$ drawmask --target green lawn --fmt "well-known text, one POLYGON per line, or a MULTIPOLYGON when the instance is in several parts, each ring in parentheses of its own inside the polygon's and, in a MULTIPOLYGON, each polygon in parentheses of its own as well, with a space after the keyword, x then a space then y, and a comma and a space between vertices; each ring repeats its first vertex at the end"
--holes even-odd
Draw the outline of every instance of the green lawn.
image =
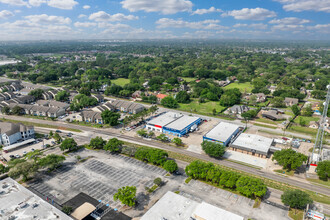
POLYGON ((270 125, 267 125, 259 123, 254 123, 254 125, 262 127, 271 128, 271 129, 275 129, 278 128, 270 125))
POLYGON ((264 118, 259 118, 254 120, 257 122, 259 122, 266 123, 276 125, 282 122, 276 122, 272 120, 264 118))
POLYGON ((208 115, 213 114, 213 109, 216 109, 218 113, 219 112, 226 108, 224 107, 219 105, 219 102, 214 101, 210 101, 205 103, 199 103, 198 100, 194 100, 188 104, 179 104, 179 106, 178 110, 187 111, 187 112, 204 114, 208 115))
POLYGON ((311 121, 318 121, 321 119, 318 117, 311 117, 303 116, 299 116, 293 121, 298 124, 299 124, 300 117, 301 118, 303 118, 306 122, 306 123, 308 126, 311 121))
POLYGON ((197 78, 191 77, 181 77, 182 79, 189 83, 189 82, 197 80, 197 78))
POLYGON ((290 126, 287 130, 293 131, 301 133, 303 133, 311 135, 316 135, 317 133, 317 129, 307 128, 309 127, 303 127, 297 126, 291 125, 293 126, 290 126))
POLYGON ((251 92, 252 88, 252 84, 251 86, 250 82, 242 83, 234 82, 236 83, 232 83, 224 87, 224 89, 230 89, 237 88, 242 92, 251 92))
POLYGON ((121 78, 117 78, 119 79, 111 80, 111 83, 121 86, 123 86, 130 83, 130 80, 129 79, 121 78))
POLYGON ((289 213, 289 217, 294 220, 303 220, 303 218, 304 212, 302 210, 294 209, 290 209, 289 213))
POLYGON ((330 181, 325 181, 318 179, 314 179, 308 178, 307 180, 314 183, 319 184, 320 184, 329 188, 330 188, 330 181))

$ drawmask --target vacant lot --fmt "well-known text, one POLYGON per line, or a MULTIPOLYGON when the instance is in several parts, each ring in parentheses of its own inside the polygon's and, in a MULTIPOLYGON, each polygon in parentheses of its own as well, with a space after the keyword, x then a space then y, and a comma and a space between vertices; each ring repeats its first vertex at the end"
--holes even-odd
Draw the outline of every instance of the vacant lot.
POLYGON ((121 86, 123 86, 131 82, 130 81, 129 79, 121 78, 117 78, 119 79, 111 80, 111 83, 121 86))
POLYGON ((196 113, 207 115, 212 115, 213 113, 213 109, 216 109, 217 112, 221 112, 221 111, 226 108, 222 106, 218 103, 220 102, 213 101, 209 101, 205 103, 199 103, 197 99, 193 99, 189 104, 180 104, 178 110, 187 111, 187 112, 196 113))
POLYGON ((234 83, 232 83, 224 87, 224 89, 230 89, 237 88, 242 92, 251 92, 252 88, 252 85, 248 82, 244 83, 240 83, 236 82, 234 83))

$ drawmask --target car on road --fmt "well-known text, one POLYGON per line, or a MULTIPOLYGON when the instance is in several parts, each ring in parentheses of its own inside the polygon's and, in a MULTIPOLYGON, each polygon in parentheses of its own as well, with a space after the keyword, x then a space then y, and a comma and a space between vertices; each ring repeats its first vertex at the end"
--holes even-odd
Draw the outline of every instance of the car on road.
POLYGON ((67 135, 68 137, 72 137, 73 134, 72 133, 68 133, 67 135))
POLYGON ((53 145, 56 145, 55 141, 51 141, 52 146, 53 145))
POLYGON ((20 155, 16 154, 15 157, 16 158, 20 158, 20 155))
POLYGON ((8 156, 12 159, 16 157, 13 155, 8 156))
POLYGON ((25 150, 23 153, 23 155, 24 157, 27 153, 25 150))
POLYGON ((61 132, 63 131, 57 130, 54 132, 61 133, 63 133, 61 132))
POLYGON ((126 131, 130 131, 133 130, 129 127, 125 128, 126 131))
POLYGON ((34 152, 36 150, 33 148, 32 147, 31 152, 34 152))

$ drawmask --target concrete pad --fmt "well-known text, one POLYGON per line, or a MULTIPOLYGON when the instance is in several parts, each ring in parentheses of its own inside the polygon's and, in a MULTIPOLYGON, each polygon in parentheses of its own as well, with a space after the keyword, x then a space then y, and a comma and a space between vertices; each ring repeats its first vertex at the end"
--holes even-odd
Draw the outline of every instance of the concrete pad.
POLYGON ((227 149, 227 150, 223 157, 228 159, 237 161, 242 162, 256 166, 263 168, 265 168, 267 164, 267 159, 265 159, 250 155, 241 153, 239 152, 232 151, 227 149))
POLYGON ((187 149, 187 150, 195 153, 202 154, 203 152, 203 151, 200 145, 189 145, 187 149))

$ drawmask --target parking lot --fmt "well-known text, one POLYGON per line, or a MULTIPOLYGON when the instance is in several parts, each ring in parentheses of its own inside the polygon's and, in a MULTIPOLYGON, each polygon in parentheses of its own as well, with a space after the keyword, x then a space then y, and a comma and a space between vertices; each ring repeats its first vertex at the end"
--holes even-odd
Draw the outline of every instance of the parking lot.
POLYGON ((117 191, 118 188, 129 185, 133 185, 137 187, 138 192, 144 191, 144 188, 153 186, 153 180, 158 177, 164 178, 163 177, 166 171, 158 167, 146 164, 131 158, 118 155, 102 154, 95 152, 89 151, 90 153, 83 152, 79 155, 83 157, 93 154, 96 156, 101 156, 101 158, 92 158, 83 163, 76 164, 72 163, 75 159, 75 157, 71 155, 68 159, 67 164, 51 175, 47 175, 29 184, 29 186, 42 195, 53 200, 58 204, 62 204, 81 192, 83 192, 96 199, 108 204, 113 208, 121 209, 122 205, 118 202, 113 201, 113 196, 117 191))
POLYGON ((1 157, 2 155, 8 162, 11 158, 10 159, 10 155, 17 155, 21 157, 22 157, 24 153, 26 153, 30 152, 34 150, 38 150, 43 149, 43 145, 48 145, 46 144, 52 145, 51 142, 55 140, 51 139, 48 140, 44 139, 44 141, 41 141, 37 143, 19 147, 13 150, 11 150, 7 153, 4 152, 0 153, 1 157))

